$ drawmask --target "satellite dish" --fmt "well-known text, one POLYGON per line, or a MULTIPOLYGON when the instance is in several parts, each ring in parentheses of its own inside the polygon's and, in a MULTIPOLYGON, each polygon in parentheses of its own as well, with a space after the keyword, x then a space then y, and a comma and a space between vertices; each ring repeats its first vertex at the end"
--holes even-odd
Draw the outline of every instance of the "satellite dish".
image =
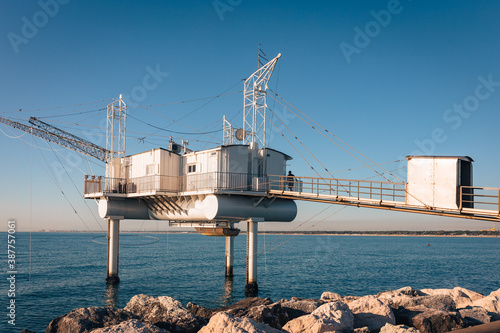
POLYGON ((240 128, 241 129, 237 129, 235 133, 235 138, 240 141, 243 141, 245 137, 245 132, 244 130, 240 128))

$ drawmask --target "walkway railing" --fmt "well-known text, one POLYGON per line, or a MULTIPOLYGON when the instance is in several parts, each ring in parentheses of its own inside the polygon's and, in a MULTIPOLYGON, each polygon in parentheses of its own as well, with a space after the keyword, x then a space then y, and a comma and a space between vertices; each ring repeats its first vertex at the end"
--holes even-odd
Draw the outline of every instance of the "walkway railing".
POLYGON ((500 216, 500 188, 483 187, 465 186, 460 186, 460 195, 461 201, 460 206, 460 210, 467 210, 467 208, 473 208, 477 210, 489 210, 496 211, 500 216))
POLYGON ((406 198, 405 183, 399 182, 368 181, 364 180, 335 179, 312 177, 269 176, 269 189, 283 191, 288 191, 318 195, 335 196, 341 196, 359 199, 371 199, 385 201, 398 201, 404 203, 406 198))
POLYGON ((153 175, 129 179, 100 177, 91 176, 91 179, 86 174, 85 179, 85 194, 100 194, 98 193, 108 194, 112 193, 121 194, 142 193, 155 191, 168 192, 179 192, 181 186, 179 177, 157 175, 153 175))
POLYGON ((85 194, 108 194, 112 193, 121 194, 138 194, 150 192, 168 192, 172 193, 198 191, 225 190, 232 190, 241 191, 256 190, 263 191, 267 190, 266 182, 265 178, 259 178, 258 189, 253 185, 253 176, 244 173, 209 172, 211 173, 193 173, 177 177, 173 176, 153 175, 128 179, 120 178, 113 178, 90 176, 85 175, 85 194))
MULTIPOLYGON (((176 194, 182 192, 212 191, 225 190, 244 192, 253 191, 272 193, 278 191, 293 196, 300 200, 302 196, 316 196, 325 198, 329 197, 336 200, 363 201, 393 202, 402 207, 405 206, 407 195, 405 182, 392 182, 311 177, 279 176, 270 175, 266 177, 259 177, 243 173, 209 172, 211 173, 193 173, 178 177, 155 175, 126 179, 85 176, 85 195, 94 195, 115 193, 120 194, 136 194, 160 192, 166 192, 176 194)), ((479 212, 490 215, 500 216, 500 188, 463 186, 459 188, 458 211, 467 214, 475 214, 479 212)))

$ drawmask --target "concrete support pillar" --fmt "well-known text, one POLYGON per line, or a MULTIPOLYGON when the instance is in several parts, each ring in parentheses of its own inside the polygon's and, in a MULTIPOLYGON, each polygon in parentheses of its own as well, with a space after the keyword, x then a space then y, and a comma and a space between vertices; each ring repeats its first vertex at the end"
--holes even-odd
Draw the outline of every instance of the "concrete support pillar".
POLYGON ((230 236, 226 236, 225 239, 225 276, 228 277, 233 277, 234 257, 234 237, 230 236))
POLYGON ((113 219, 109 218, 108 221, 108 234, 107 238, 108 242, 107 263, 107 276, 106 280, 108 284, 117 284, 120 280, 118 276, 119 248, 119 229, 120 219, 113 219))
POLYGON ((247 224, 247 276, 245 289, 245 293, 251 295, 256 295, 258 291, 257 276, 257 251, 258 223, 254 221, 248 221, 247 224))

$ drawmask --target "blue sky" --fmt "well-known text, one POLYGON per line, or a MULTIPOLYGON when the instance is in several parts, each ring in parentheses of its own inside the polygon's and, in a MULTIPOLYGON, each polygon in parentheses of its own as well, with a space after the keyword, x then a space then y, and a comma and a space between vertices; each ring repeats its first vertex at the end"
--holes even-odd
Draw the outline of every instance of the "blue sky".
MULTIPOLYGON (((241 125, 242 81, 257 67, 257 47, 260 42, 269 58, 282 53, 269 87, 291 103, 377 163, 397 161, 410 154, 469 155, 475 160, 474 184, 500 188, 498 143, 500 138, 500 49, 498 45, 500 4, 492 1, 338 1, 324 2, 223 0, 217 1, 109 1, 53 0, 24 2, 1 1, 0 28, 2 116, 24 119, 34 116, 105 146, 102 128, 106 104, 121 93, 128 96, 129 105, 154 106, 129 108, 127 146, 129 154, 166 145, 171 134, 176 140, 189 139, 194 150, 220 145, 222 133, 203 135, 177 134, 219 130, 224 113, 237 126, 241 125), (229 94, 223 97, 185 103, 178 102, 219 95, 224 92, 229 94), (171 120, 178 120, 186 126, 175 124, 171 120), (439 140, 432 137, 438 130, 439 140), (146 124, 164 128, 159 130, 146 124)), ((25 136, 14 140, 22 133, 0 124, 0 146, 4 157, 0 166, 2 181, 0 220, 17 219, 20 230, 58 229, 101 230, 105 223, 95 220, 96 204, 81 199, 84 173, 103 174, 103 167, 53 144, 56 153, 43 141, 25 136), (30 193, 32 189, 32 217, 30 226, 30 193), (68 200, 81 217, 76 215, 68 200)), ((287 225, 272 223, 263 229, 291 229, 301 225, 299 230, 480 229, 493 227, 491 223, 353 208, 347 208, 329 217, 339 207, 333 207, 306 223, 300 225, 327 206, 300 204, 298 221, 287 225)), ((270 99, 268 103, 294 133, 330 171, 340 171, 362 165, 270 99)), ((290 166, 295 175, 316 176, 307 164, 275 131, 269 145, 293 156, 290 166)), ((125 221, 123 229, 165 230, 165 223, 125 221)), ((369 169, 334 173, 337 178, 363 179, 375 175, 369 169)), ((404 163, 392 163, 385 166, 399 173, 404 177, 404 163)))

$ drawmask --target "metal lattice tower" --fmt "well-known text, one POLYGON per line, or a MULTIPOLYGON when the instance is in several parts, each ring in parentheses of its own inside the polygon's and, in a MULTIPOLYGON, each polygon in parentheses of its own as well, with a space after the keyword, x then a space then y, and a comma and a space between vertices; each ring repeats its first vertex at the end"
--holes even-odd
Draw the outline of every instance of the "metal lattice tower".
POLYGON ((223 118, 223 145, 230 145, 234 143, 235 141, 235 133, 236 131, 231 124, 227 121, 225 115, 223 118))
POLYGON ((276 56, 276 57, 260 68, 244 81, 244 103, 243 128, 245 136, 242 144, 258 143, 262 148, 266 147, 266 116, 267 104, 266 100, 267 94, 267 84, 272 74, 276 64, 281 55, 281 53, 276 56))
POLYGON ((109 152, 107 159, 108 163, 114 158, 124 157, 126 144, 126 111, 127 107, 122 98, 120 93, 120 97, 114 102, 107 106, 107 135, 106 148, 109 152))
POLYGON ((120 160, 125 156, 126 138, 126 111, 127 107, 122 99, 122 95, 120 94, 119 98, 115 101, 107 106, 107 134, 106 147, 109 152, 106 159, 106 179, 115 178, 125 178, 124 169, 120 160))

